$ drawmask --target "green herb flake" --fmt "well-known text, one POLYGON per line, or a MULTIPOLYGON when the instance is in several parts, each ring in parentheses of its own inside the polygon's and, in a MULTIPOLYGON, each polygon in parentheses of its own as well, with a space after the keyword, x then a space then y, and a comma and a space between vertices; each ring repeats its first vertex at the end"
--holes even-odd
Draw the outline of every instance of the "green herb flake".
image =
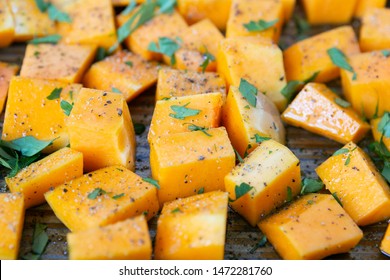
POLYGON ((294 15, 293 18, 295 26, 297 30, 298 35, 300 36, 304 35, 309 31, 311 27, 307 20, 302 17, 298 16, 299 15, 294 15))
POLYGON ((333 63, 335 65, 352 73, 353 73, 353 78, 351 79, 355 80, 356 78, 356 73, 352 67, 349 63, 347 58, 343 52, 339 49, 335 47, 334 47, 330 49, 329 48, 327 52, 333 63))
POLYGON ((257 244, 253 246, 249 252, 251 254, 255 253, 256 250, 265 246, 267 242, 268 241, 266 236, 264 235, 257 244))
POLYGON ((205 190, 203 186, 202 188, 199 189, 197 193, 198 194, 203 194, 205 190))
POLYGON ((207 132, 209 129, 205 127, 203 127, 193 124, 189 124, 188 127, 189 130, 192 131, 200 131, 206 135, 206 136, 211 137, 213 136, 207 132))
POLYGON ((256 107, 258 90, 256 87, 251 84, 246 80, 242 78, 241 77, 239 88, 239 90, 242 95, 252 107, 256 107))
POLYGON ((314 73, 313 74, 313 75, 303 81, 292 80, 290 81, 285 85, 281 91, 281 94, 286 98, 288 102, 291 102, 297 94, 298 90, 306 84, 315 81, 320 72, 318 71, 314 73))
POLYGON ((155 42, 151 42, 148 47, 148 50, 156 53, 160 53, 169 57, 170 57, 171 61, 171 65, 176 65, 175 52, 180 49, 180 46, 179 41, 182 41, 178 38, 176 38, 176 40, 166 37, 160 37, 158 40, 158 46, 155 42))
POLYGON ((145 125, 140 123, 134 123, 133 126, 134 126, 135 134, 137 135, 141 135, 146 129, 145 125))
POLYGON ((135 0, 130 0, 128 6, 119 14, 124 16, 127 15, 128 15, 136 8, 137 4, 135 0))
POLYGON ((122 93, 118 88, 114 87, 113 86, 111 91, 114 93, 122 94, 120 93, 122 93))
POLYGON ((97 50, 95 58, 95 61, 100 61, 104 59, 106 57, 107 57, 108 54, 105 48, 101 47, 100 46, 97 50))
POLYGON ((377 130, 381 133, 383 137, 390 137, 390 114, 389 112, 385 112, 380 121, 378 125, 377 130))
POLYGON ((43 0, 35 0, 36 5, 38 8, 42 13, 46 12, 48 8, 51 4, 47 2, 46 2, 43 0))
POLYGON ((341 98, 338 97, 334 99, 335 103, 344 108, 348 108, 351 107, 351 104, 345 100, 341 98))
POLYGON ((177 213, 181 212, 181 211, 178 207, 174 209, 170 212, 173 213, 177 213))
POLYGON ((47 234, 45 230, 46 230, 47 226, 43 224, 37 223, 36 222, 33 234, 32 252, 31 252, 26 255, 22 256, 23 259, 30 260, 35 260, 39 259, 42 254, 43 254, 46 248, 49 241, 48 235, 47 234))
POLYGON ((302 180, 301 189, 301 195, 303 195, 311 193, 315 193, 323 189, 324 185, 322 181, 310 178, 305 178, 302 180))
POLYGON ((106 195, 106 191, 102 190, 104 189, 99 188, 95 188, 92 192, 88 194, 87 198, 93 200, 100 196, 104 195, 105 193, 106 195))
POLYGON ((126 61, 125 64, 130 67, 133 67, 133 62, 130 61, 126 61))
POLYGON ((40 53, 39 51, 34 51, 34 57, 38 59, 39 59, 40 53))
POLYGON ((233 148, 237 158, 237 160, 241 163, 245 162, 244 161, 242 157, 240 155, 237 150, 233 148))
POLYGON ((120 194, 112 196, 113 199, 116 200, 121 198, 125 196, 125 194, 123 193, 120 194))
POLYGON ((229 199, 230 202, 232 202, 236 201, 243 196, 253 189, 253 187, 246 183, 242 183, 238 186, 237 184, 235 187, 235 193, 236 199, 234 200, 229 199))
POLYGON ((73 103, 71 104, 68 102, 64 100, 61 100, 60 105, 60 106, 63 111, 65 115, 69 116, 73 108, 73 103))
POLYGON ((388 50, 383 50, 381 51, 383 55, 384 56, 387 58, 390 56, 390 51, 388 50))
POLYGON ((160 188, 158 181, 151 178, 142 178, 142 180, 153 185, 154 186, 159 190, 160 188))
POLYGON ((198 115, 201 111, 201 110, 187 108, 187 106, 191 103, 189 102, 186 104, 181 106, 177 105, 173 105, 170 107, 171 109, 174 113, 169 114, 169 116, 176 119, 183 120, 187 117, 190 117, 198 115))
POLYGON ((308 200, 307 203, 309 205, 313 205, 314 203, 314 201, 312 200, 308 200))
POLYGON ((36 45, 39 44, 56 44, 61 40, 62 36, 57 34, 53 34, 55 35, 50 35, 45 37, 35 38, 29 41, 28 43, 36 45))
POLYGON ((143 211, 142 215, 143 213, 143 215, 147 216, 149 212, 147 211, 143 211))
POLYGON ((52 100, 59 99, 62 91, 62 88, 56 88, 49 94, 51 95, 47 96, 48 101, 49 100, 52 100))
POLYGON ((272 20, 270 21, 266 21, 261 19, 257 21, 251 21, 248 23, 244 24, 244 27, 250 32, 257 32, 266 30, 274 26, 279 20, 279 19, 272 20))
POLYGON ((332 194, 332 195, 335 199, 340 205, 340 206, 344 206, 343 205, 336 192, 335 192, 333 193, 332 194))
POLYGON ((203 74, 205 72, 208 66, 211 61, 215 61, 216 60, 214 56, 210 53, 208 51, 206 47, 206 51, 203 55, 203 59, 204 59, 201 65, 200 66, 202 70, 203 74))
POLYGON ((256 143, 261 143, 265 141, 271 140, 271 137, 265 136, 260 136, 259 134, 255 134, 253 138, 250 139, 255 139, 256 143))
POLYGON ((381 173, 381 175, 385 178, 388 183, 390 183, 390 161, 385 161, 384 163, 384 167, 381 173))
POLYGON ((159 14, 172 14, 177 4, 177 0, 157 0, 157 4, 160 8, 159 10, 159 14))
POLYGON ((288 186, 287 189, 287 194, 286 201, 287 203, 292 201, 293 197, 293 195, 291 187, 288 186))
POLYGON ((63 22, 71 23, 72 21, 69 15, 66 13, 58 9, 53 5, 49 5, 48 9, 48 13, 49 17, 52 21, 63 22))
POLYGON ((345 162, 345 166, 348 166, 350 163, 351 159, 351 155, 349 154, 345 162))
POLYGON ((335 156, 349 153, 349 149, 345 148, 343 148, 338 150, 332 155, 335 156))
POLYGON ((47 147, 51 145, 56 139, 47 141, 41 140, 39 140, 32 136, 26 136, 11 141, 10 143, 12 143, 12 148, 20 152, 23 156, 30 157, 35 155, 40 152, 47 147))

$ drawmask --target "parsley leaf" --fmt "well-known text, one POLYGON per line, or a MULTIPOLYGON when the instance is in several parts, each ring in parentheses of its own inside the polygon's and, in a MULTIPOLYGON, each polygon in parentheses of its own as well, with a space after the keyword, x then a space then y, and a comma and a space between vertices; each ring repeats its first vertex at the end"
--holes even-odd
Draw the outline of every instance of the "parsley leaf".
POLYGON ((242 78, 241 77, 239 88, 239 90, 242 95, 252 107, 256 107, 257 102, 257 98, 258 90, 256 87, 251 84, 246 80, 242 78))
POLYGON ((62 88, 55 88, 50 94, 48 97, 47 95, 47 99, 50 100, 54 100, 60 98, 61 92, 62 92, 62 88))
POLYGON ((244 27, 250 32, 254 32, 263 31, 268 29, 276 24, 279 20, 277 19, 270 21, 265 21, 261 19, 256 22, 257 21, 251 21, 248 23, 244 24, 244 27))
POLYGON ((151 42, 148 47, 148 50, 153 52, 160 53, 166 55, 170 57, 171 63, 171 65, 176 65, 175 52, 180 49, 180 45, 179 43, 180 39, 176 38, 176 40, 166 37, 160 37, 158 40, 158 46, 155 42, 151 42))
POLYGON ((100 196, 107 193, 104 190, 100 188, 95 188, 92 192, 88 194, 87 198, 93 200, 100 196))
POLYGON ((174 209, 170 212, 173 213, 177 213, 181 212, 181 211, 178 207, 174 209))
POLYGON ((128 6, 119 14, 122 15, 128 15, 136 8, 137 2, 136 4, 135 0, 130 0, 128 6))
POLYGON ((242 157, 240 155, 237 150, 233 148, 237 158, 237 160, 241 163, 245 162, 244 161, 242 157))
POLYGON ((286 202, 291 202, 293 199, 293 195, 291 187, 288 186, 287 189, 287 195, 286 202))
POLYGON ((208 128, 199 126, 194 124, 189 124, 188 129, 191 131, 200 131, 204 133, 206 135, 210 137, 212 137, 212 135, 207 132, 208 130, 208 128))
POLYGON ((48 9, 48 13, 49 17, 52 21, 63 22, 71 23, 72 21, 70 17, 67 13, 63 12, 58 9, 53 5, 49 5, 48 9))
POLYGON ((160 8, 159 13, 171 14, 174 10, 174 9, 177 4, 177 0, 157 0, 157 4, 160 8))
POLYGON ((257 249, 265 246, 267 242, 268 241, 266 236, 264 235, 263 235, 259 242, 248 252, 251 254, 253 254, 257 249))
POLYGON ((145 125, 140 123, 134 123, 133 126, 134 126, 135 134, 137 135, 141 135, 146 129, 145 125))
POLYGON ((112 199, 116 200, 125 196, 125 194, 123 193, 120 194, 112 196, 112 199))
POLYGON ((204 60, 200 66, 202 69, 203 74, 206 71, 207 67, 211 61, 215 61, 215 57, 210 53, 208 51, 206 47, 206 51, 203 55, 204 60))
POLYGON ((335 65, 352 73, 353 73, 353 80, 356 80, 356 73, 352 67, 349 63, 347 58, 343 52, 339 49, 335 47, 334 47, 330 49, 329 48, 327 52, 333 63, 335 65))
POLYGON ((197 193, 198 194, 203 194, 204 192, 204 187, 203 187, 199 189, 197 193))
POLYGON ((130 67, 133 67, 133 62, 130 61, 126 61, 125 64, 130 67))
POLYGON ((159 190, 160 188, 158 181, 151 178, 142 178, 142 180, 153 185, 154 186, 159 190))
POLYGON ((33 235, 32 252, 29 253, 21 257, 26 260, 38 260, 45 250, 46 247, 49 241, 48 235, 47 234, 45 230, 46 230, 47 226, 43 224, 37 223, 36 222, 33 235))
POLYGON ((382 136, 386 137, 390 137, 390 114, 389 112, 385 112, 381 119, 381 120, 378 125, 377 130, 382 133, 382 136))
POLYGON ((47 2, 46 2, 43 0, 35 0, 36 5, 40 11, 44 13, 45 11, 46 13, 46 11, 51 4, 47 2))
POLYGON ((61 100, 60 105, 60 106, 63 111, 65 115, 69 116, 73 108, 73 103, 71 104, 68 102, 64 100, 61 100))
POLYGON ((102 47, 99 47, 97 50, 95 58, 95 61, 100 61, 104 59, 108 55, 106 49, 102 47))
POLYGON ((386 58, 390 56, 390 51, 388 50, 382 50, 383 57, 384 55, 386 58))
POLYGON ((271 140, 271 137, 265 136, 260 136, 260 135, 256 133, 253 138, 250 139, 255 139, 256 143, 261 143, 265 141, 271 140))
POLYGON ((310 25, 307 21, 307 20, 297 15, 294 15, 293 18, 295 26, 297 30, 298 40, 299 40, 303 39, 307 37, 307 34, 310 29, 310 25))
POLYGON ((337 97, 336 99, 335 97, 335 103, 344 108, 348 108, 351 107, 351 104, 345 100, 341 98, 337 97))
POLYGON ((17 151, 18 151, 24 156, 30 157, 35 155, 40 152, 44 149, 49 146, 53 143, 55 139, 53 140, 46 141, 42 140, 39 140, 32 136, 24 136, 26 137, 19 138, 12 141, 10 142, 13 144, 13 148, 17 151))
POLYGON ((387 180, 388 183, 390 183, 390 161, 385 161, 384 163, 384 167, 381 173, 383 177, 387 180))
POLYGON ((187 107, 190 103, 190 102, 182 106, 174 105, 173 104, 170 108, 176 113, 174 114, 169 114, 170 117, 175 118, 180 120, 184 120, 187 117, 195 116, 199 114, 202 111, 200 110, 187 108, 187 107))
POLYGON ((332 194, 332 195, 335 199, 340 205, 340 206, 344 206, 343 205, 336 192, 335 192, 333 193, 332 194))
POLYGON ((55 34, 54 35, 50 35, 45 37, 35 38, 29 41, 28 43, 37 45, 38 44, 46 44, 44 43, 53 44, 57 44, 62 37, 61 35, 55 34))
POLYGON ((114 87, 113 86, 111 90, 114 94, 115 93, 121 94, 122 93, 118 88, 114 87))
POLYGON ((319 73, 319 70, 312 75, 312 76, 307 79, 303 81, 292 80, 287 83, 283 88, 281 91, 281 94, 286 98, 288 102, 291 102, 295 96, 298 90, 306 84, 315 81, 319 73))
POLYGON ((242 183, 238 186, 237 184, 235 187, 235 193, 236 199, 234 200, 229 199, 230 202, 232 202, 236 201, 243 196, 253 189, 253 187, 246 183, 242 183))
POLYGON ((345 148, 344 148, 337 150, 333 155, 333 156, 342 155, 340 154, 345 154, 349 153, 349 149, 345 148))
POLYGON ((324 185, 322 181, 320 180, 313 179, 309 178, 304 178, 301 185, 301 190, 300 194, 303 195, 311 193, 315 193, 323 189, 324 185))

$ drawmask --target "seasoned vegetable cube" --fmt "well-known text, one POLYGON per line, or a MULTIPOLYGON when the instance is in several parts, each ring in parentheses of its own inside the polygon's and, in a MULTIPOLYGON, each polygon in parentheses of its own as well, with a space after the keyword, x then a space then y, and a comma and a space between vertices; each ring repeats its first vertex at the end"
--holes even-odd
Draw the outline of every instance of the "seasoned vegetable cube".
POLYGON ((265 216, 300 193, 301 186, 300 161, 288 148, 277 142, 272 140, 264 141, 258 148, 257 148, 237 166, 225 177, 225 188, 229 195, 232 208, 241 215, 253 226, 254 226, 265 216))
POLYGON ((314 74, 318 72, 318 75, 315 80, 317 82, 327 82, 339 77, 340 71, 338 67, 334 65, 327 51, 332 48, 338 48, 345 56, 349 57, 352 55, 360 53, 359 45, 352 27, 348 26, 344 26, 330 30, 306 39, 298 42, 294 44, 284 51, 284 64, 288 81, 295 80, 300 81, 304 81, 311 78, 314 74))
POLYGON ((122 93, 127 102, 129 102, 144 91, 155 84, 157 80, 157 65, 154 63, 148 62, 138 55, 125 51, 120 51, 108 57, 103 60, 92 65, 92 66, 86 74, 83 81, 84 86, 108 91, 113 91, 113 89, 117 89, 122 93))
POLYGON ((306 13, 307 18, 309 23, 313 25, 324 24, 339 24, 348 23, 352 18, 356 4, 359 0, 345 0, 341 1, 337 0, 329 0, 325 1, 321 0, 302 0, 303 5, 306 13))
POLYGON ((70 144, 72 148, 83 153, 84 165, 84 170, 91 171, 101 168, 113 165, 121 165, 125 166, 131 170, 135 169, 135 150, 136 148, 134 128, 128 106, 122 94, 84 88, 80 92, 76 103, 73 108, 67 121, 70 144))
POLYGON ((83 159, 81 153, 69 148, 65 147, 38 161, 19 171, 15 177, 5 177, 7 185, 13 193, 18 192, 23 193, 25 202, 25 208, 27 208, 41 204, 45 202, 44 194, 50 189, 83 175, 83 159))
POLYGON ((386 5, 386 0, 357 0, 357 4, 355 9, 354 16, 359 18, 363 16, 369 10, 373 8, 384 8, 386 5))
POLYGON ((131 218, 114 224, 72 233, 68 233, 67 238, 69 250, 69 259, 74 260, 146 260, 151 259, 152 247, 147 222, 143 214, 134 218, 131 218))
POLYGON ((15 33, 14 26, 14 22, 11 11, 8 5, 7 0, 0 0, 0 48, 9 46, 12 42, 14 37, 14 31, 15 33))
POLYGON ((224 184, 223 180, 226 174, 231 171, 235 164, 235 154, 224 127, 207 130, 208 136, 201 131, 187 132, 167 135, 155 138, 150 144, 151 149, 150 156, 150 163, 153 178, 159 182, 160 187, 158 194, 160 204, 179 198, 187 197, 202 192, 208 192, 216 190, 224 190, 224 184))
POLYGON ((334 254, 345 253, 355 247, 363 237, 363 233, 350 217, 332 196, 327 194, 310 194, 303 197, 282 209, 280 212, 276 213, 261 221, 258 225, 261 230, 266 236, 283 259, 294 259, 298 260, 321 259, 334 254))
POLYGON ((362 19, 362 26, 360 30, 360 46, 363 52, 385 49, 390 49, 390 9, 382 9, 374 9, 368 10, 365 14, 362 19))
POLYGON ((7 95, 11 78, 16 75, 19 70, 19 66, 15 65, 16 64, 11 64, 0 62, 0 109, 0 113, 2 113, 4 108, 7 97, 7 95))
POLYGON ((224 259, 224 251, 226 227, 227 215, 227 206, 228 198, 227 193, 215 191, 203 194, 196 195, 186 198, 173 201, 165 204, 161 214, 158 220, 155 250, 155 258, 165 260, 197 259, 220 260, 224 259))
POLYGON ((316 171, 330 192, 335 193, 340 200, 344 208, 351 217, 357 224, 362 226, 375 223, 390 218, 390 189, 381 175, 377 170, 368 155, 358 146, 351 142, 346 145, 318 167, 316 171))
POLYGON ((64 147, 69 144, 68 130, 65 124, 67 118, 67 114, 63 109, 65 104, 72 104, 77 98, 78 93, 82 86, 78 84, 72 84, 55 81, 51 81, 20 77, 15 77, 11 80, 8 94, 8 98, 4 120, 2 139, 7 141, 26 136, 33 136, 37 139, 46 141, 55 139, 54 144, 49 146, 43 151, 49 153, 64 147))
POLYGON ((8 260, 17 259, 18 255, 20 241, 22 233, 24 218, 24 202, 23 195, 19 193, 0 193, 0 229, 1 227, 0 236, 0 260, 8 260))
POLYGON ((387 228, 386 232, 382 240, 380 247, 381 251, 386 255, 390 257, 390 224, 387 228))
POLYGON ((282 115, 282 119, 288 124, 303 128, 314 133, 324 136, 344 144, 352 141, 356 143, 360 141, 371 128, 368 124, 360 119, 349 103, 342 99, 323 84, 309 83, 303 89, 285 111, 282 115))
POLYGON ((34 78, 63 81, 63 82, 76 83, 81 82, 82 76, 94 59, 96 50, 96 47, 92 46, 72 45, 67 45, 59 44, 55 45, 51 44, 43 44, 35 45, 29 44, 27 47, 22 66, 20 76, 34 78))
POLYGON ((157 212, 159 208, 155 187, 134 173, 122 166, 112 166, 92 172, 91 172, 57 187, 53 190, 45 193, 45 198, 57 217, 72 231, 79 231, 106 225, 110 224, 143 214, 149 219, 153 217, 157 212))

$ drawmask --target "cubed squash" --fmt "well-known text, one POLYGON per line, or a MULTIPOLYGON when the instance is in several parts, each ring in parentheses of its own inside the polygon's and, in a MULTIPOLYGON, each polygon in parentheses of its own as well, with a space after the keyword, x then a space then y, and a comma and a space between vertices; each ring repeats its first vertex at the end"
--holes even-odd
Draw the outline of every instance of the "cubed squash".
POLYGON ((199 73, 192 71, 184 71, 167 68, 163 68, 159 70, 156 94, 156 101, 174 97, 186 96, 191 95, 209 93, 218 92, 222 93, 224 101, 226 97, 226 83, 223 77, 222 77, 217 73, 211 73, 207 72, 203 73, 199 73))
POLYGON ((346 253, 358 244, 364 234, 333 197, 332 195, 326 194, 309 194, 292 203, 276 213, 261 221, 258 225, 261 230, 283 259, 307 260, 312 259, 321 259, 334 254, 346 253))
POLYGON ((11 78, 16 75, 19 70, 19 66, 15 64, 11 64, 2 62, 0 62, 0 78, 1 76, 0 83, 0 113, 2 113, 6 102, 9 85, 11 78))
POLYGON ((177 3, 179 12, 186 20, 189 24, 193 24, 203 19, 208 18, 220 29, 223 30, 225 29, 229 17, 232 0, 178 0, 177 3))
POLYGON ((344 208, 354 221, 361 226, 372 224, 390 218, 390 189, 384 179, 378 171, 369 157, 362 149, 352 142, 346 145, 323 163, 315 170, 324 183, 326 187, 331 193, 335 193, 340 200, 344 208))
POLYGON ((346 98, 352 105, 354 109, 362 115, 370 119, 376 116, 382 116, 385 111, 390 111, 390 58, 385 51, 373 51, 375 52, 364 53, 350 57, 349 62, 355 73, 355 75, 343 69, 341 71, 341 79, 343 91, 346 98))
POLYGON ((16 176, 5 178, 8 188, 14 193, 19 192, 23 194, 25 202, 24 203, 26 209, 43 203, 45 202, 44 193, 48 192, 50 189, 83 175, 83 158, 81 153, 69 148, 65 147, 36 162, 35 162, 18 172, 16 176))
POLYGON ((24 202, 23 195, 19 193, 0 193, 0 229, 1 227, 0 236, 0 260, 13 260, 17 259, 22 232, 25 212, 24 211, 24 202))
POLYGON ((160 188, 158 191, 158 197, 161 205, 165 202, 171 201, 177 198, 181 198, 190 196, 202 191, 207 192, 218 190, 224 190, 224 178, 232 169, 235 165, 235 154, 227 134, 225 127, 208 129, 207 135, 201 131, 179 133, 156 137, 150 144, 151 149, 150 156, 150 160, 151 170, 153 178, 159 182, 160 188))
POLYGON ((300 193, 301 187, 300 161, 288 148, 273 140, 265 141, 258 147, 225 177, 225 188, 229 195, 231 207, 242 216, 253 226, 254 226, 263 218, 277 208, 300 193))
POLYGON ((129 109, 127 104, 122 94, 84 88, 80 92, 76 103, 73 108, 67 121, 70 146, 74 149, 83 153, 84 165, 84 170, 90 171, 113 165, 121 165, 125 166, 131 170, 135 170, 135 152, 136 146, 134 129, 129 109))
MULTIPOLYGON (((152 18, 152 19, 135 30, 125 41, 126 46, 133 52, 140 55, 145 59, 150 60, 162 60, 162 55, 149 50, 149 45, 153 42, 157 43, 159 38, 164 37, 175 39, 183 33, 183 31, 188 29, 188 26, 183 18, 178 12, 174 11, 175 12, 159 14, 152 18)), ((117 22, 119 26, 124 25, 138 9, 136 9, 128 15, 119 15, 117 18, 117 22)))
POLYGON ((33 136, 39 140, 55 140, 52 145, 47 147, 43 152, 50 153, 66 146, 69 144, 68 130, 65 124, 67 117, 61 106, 65 102, 70 104, 76 101, 78 93, 82 86, 79 84, 72 84, 56 81, 52 81, 28 78, 18 76, 11 79, 8 95, 8 99, 5 112, 2 139, 8 141, 27 136, 33 136))
POLYGON ((114 166, 109 167, 97 170, 65 183, 46 193, 45 198, 57 217, 72 231, 79 231, 106 225, 110 224, 143 214, 149 219, 153 217, 157 212, 159 208, 156 192, 156 187, 145 181, 140 177, 123 166, 114 166))
POLYGON ((222 123, 226 128, 233 146, 242 157, 257 147, 260 142, 258 137, 269 137, 283 144, 285 143, 285 129, 282 122, 277 108, 267 96, 259 92, 256 98, 256 107, 251 106, 243 96, 238 88, 234 86, 231 86, 225 103, 223 107, 222 123))
POLYGON ((88 71, 83 79, 83 83, 85 87, 108 91, 113 91, 113 89, 117 89, 122 93, 127 102, 131 101, 137 96, 156 83, 158 72, 157 64, 144 60, 141 56, 125 51, 119 51, 113 55, 105 58, 105 59, 94 64, 92 66, 88 71))
POLYGON ((14 22, 15 26, 14 41, 26 41, 31 39, 35 37, 47 36, 56 33, 56 29, 55 22, 50 20, 48 13, 40 11, 37 5, 35 0, 26 0, 22 1, 18 0, 8 0, 9 6, 13 14, 14 22))
POLYGON ((380 248, 382 252, 382 253, 389 257, 390 257, 390 224, 387 228, 386 232, 381 242, 380 248))
POLYGON ((76 83, 81 82, 82 77, 93 61, 96 53, 96 47, 87 45, 69 45, 59 44, 55 45, 51 44, 43 44, 35 45, 29 44, 26 49, 25 55, 23 59, 23 63, 21 69, 20 76, 34 78, 63 81, 63 82, 76 83))
POLYGON ((0 0, 0 48, 9 46, 12 42, 14 38, 14 36, 15 30, 13 17, 10 9, 8 5, 7 0, 0 0))
POLYGON ((152 251, 152 247, 147 222, 144 215, 140 215, 114 224, 85 230, 71 233, 68 233, 67 238, 69 255, 69 259, 74 260, 146 260, 151 259, 152 251))
POLYGON ((283 54, 284 56, 284 64, 288 81, 295 80, 300 81, 304 81, 308 79, 318 72, 315 82, 328 82, 340 76, 340 71, 338 67, 334 65, 330 57, 327 52, 330 49, 335 47, 342 51, 347 57, 360 53, 359 45, 352 27, 348 26, 343 26, 319 34, 298 42, 286 49, 283 54))
POLYGON ((273 42, 278 43, 285 16, 283 3, 279 0, 264 0, 260 1, 256 0, 233 0, 230 13, 230 16, 227 24, 226 33, 226 38, 245 36, 259 36, 271 39, 273 42), (245 27, 252 22, 256 23, 260 21, 264 21, 268 23, 270 27, 261 30, 261 31, 249 30, 245 27))
POLYGON ((234 38, 228 38, 220 42, 217 58, 217 62, 218 72, 222 74, 230 86, 239 86, 242 77, 253 85, 259 90, 267 95, 273 101, 280 111, 284 110, 287 104, 287 99, 280 93, 286 84, 286 79, 283 64, 283 57, 282 52, 279 47, 267 39, 259 37, 236 37, 234 38))
POLYGON ((60 10, 68 14, 71 19, 71 23, 65 22, 59 22, 57 25, 58 32, 62 37, 62 42, 69 44, 91 44, 108 49, 116 43, 117 39, 113 7, 110 0, 82 0, 84 1, 53 0, 60 10))
POLYGON ((390 9, 381 8, 383 9, 372 9, 367 11, 364 15, 362 19, 362 26, 360 30, 360 39, 359 41, 361 49, 364 52, 376 50, 389 49, 390 47, 390 9))
MULTIPOLYGON (((113 6, 117 7, 121 7, 126 6, 130 3, 131 0, 111 0, 111 1, 113 5, 113 6)), ((145 0, 135 0, 136 3, 141 3, 145 2, 145 0)))
POLYGON ((383 135, 383 131, 380 131, 378 128, 379 123, 381 122, 382 118, 377 118, 372 120, 371 121, 372 133, 374 140, 378 142, 383 141, 384 144, 389 151, 390 151, 390 138, 383 135))
POLYGON ((358 0, 356 6, 354 13, 354 16, 358 18, 359 18, 363 17, 365 13, 369 10, 373 8, 384 8, 386 5, 386 0, 358 0))
POLYGON ((327 137, 343 144, 345 144, 352 141, 356 143, 362 139, 371 128, 367 123, 360 119, 359 115, 353 110, 350 104, 342 99, 336 94, 329 89, 326 85, 317 83, 308 83, 302 90, 284 112, 281 117, 286 123, 294 126, 301 127, 311 132, 327 137))
POLYGON ((288 22, 291 18, 295 8, 296 2, 296 0, 281 0, 281 1, 283 5, 284 10, 284 14, 285 22, 288 22))
POLYGON ((194 95, 190 96, 176 97, 166 100, 157 101, 154 111, 148 135, 148 141, 151 142, 153 138, 160 136, 169 135, 175 133, 194 131, 199 130, 203 131, 206 135, 208 134, 207 129, 219 127, 220 123, 223 100, 221 93, 207 93, 209 94, 194 95), (178 108, 196 110, 192 112, 188 112, 188 116, 184 117, 175 113, 178 108))
POLYGON ((154 253, 156 259, 163 260, 222 260, 224 257, 224 250, 226 230, 228 198, 227 193, 223 192, 215 191, 207 193, 196 195, 182 199, 178 199, 174 201, 164 204, 164 206, 158 220, 156 240, 154 253))
POLYGON ((358 0, 345 0, 341 1, 337 0, 329 0, 325 1, 321 0, 302 0, 308 22, 313 25, 326 24, 344 24, 350 22, 352 18, 358 0))

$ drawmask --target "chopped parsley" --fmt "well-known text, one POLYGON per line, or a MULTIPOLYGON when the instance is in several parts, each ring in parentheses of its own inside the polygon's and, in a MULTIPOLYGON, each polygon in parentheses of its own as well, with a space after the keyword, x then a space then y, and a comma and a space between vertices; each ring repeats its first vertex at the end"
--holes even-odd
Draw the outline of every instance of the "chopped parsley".
POLYGON ((303 195, 311 193, 315 193, 323 189, 324 185, 322 181, 310 178, 304 178, 302 181, 301 186, 301 190, 300 194, 303 195))
POLYGON ((251 21, 248 23, 244 24, 244 28, 245 27, 247 31, 252 32, 257 32, 266 30, 274 26, 279 20, 277 19, 269 21, 266 21, 261 19, 257 21, 251 21))
POLYGON ((62 36, 57 34, 53 34, 55 35, 50 35, 45 37, 35 38, 29 41, 28 43, 36 45, 39 44, 56 44, 61 40, 62 36))
POLYGON ((36 222, 33 234, 33 239, 31 251, 25 255, 22 256, 23 259, 28 260, 38 260, 44 252, 49 242, 49 239, 47 234, 46 231, 47 226, 43 224, 37 223, 36 222))
POLYGON ((352 73, 353 73, 353 75, 352 80, 356 80, 357 76, 357 74, 349 63, 347 58, 343 52, 339 49, 335 47, 334 47, 330 49, 329 48, 327 52, 333 63, 335 65, 352 73))
POLYGON ((193 124, 189 124, 188 127, 189 130, 192 131, 200 131, 206 135, 207 136, 212 137, 212 135, 207 132, 209 129, 205 127, 203 127, 193 124))
POLYGON ((236 199, 235 200, 231 200, 229 197, 229 201, 232 202, 236 201, 243 196, 253 189, 253 187, 248 184, 243 182, 243 183, 239 184, 241 185, 236 185, 235 188, 235 195, 236 199))
POLYGON ((92 192, 88 194, 87 198, 93 200, 100 196, 104 195, 105 193, 106 195, 106 191, 102 190, 104 189, 99 188, 95 188, 92 192))
POLYGON ((177 37, 176 40, 166 37, 159 37, 157 45, 155 42, 151 42, 148 47, 148 50, 153 52, 160 53, 169 57, 171 61, 171 65, 176 65, 175 52, 180 49, 180 44, 181 40, 177 37))
POLYGON ((252 107, 256 107, 257 101, 257 99, 258 89, 246 80, 242 78, 241 77, 239 88, 239 90, 242 95, 252 107))
POLYGON ((68 102, 64 100, 61 100, 60 105, 60 106, 63 111, 65 115, 69 116, 73 108, 73 103, 71 104, 68 102))
POLYGON ((214 56, 210 53, 208 51, 206 47, 206 51, 207 52, 203 53, 203 57, 204 59, 201 65, 200 66, 202 69, 203 74, 206 70, 208 66, 211 61, 215 61, 216 60, 214 56))
POLYGON ((351 107, 351 104, 345 100, 341 98, 337 97, 336 99, 335 97, 335 103, 344 108, 348 108, 351 107))
POLYGON ((54 100, 60 98, 61 92, 62 92, 62 88, 55 88, 50 94, 48 97, 47 95, 47 99, 50 100, 54 100))
POLYGON ((173 105, 170 107, 171 109, 174 113, 170 113, 169 116, 176 119, 183 120, 187 117, 195 116, 199 114, 202 111, 200 110, 187 108, 187 106, 191 103, 189 102, 186 104, 181 106, 177 105, 173 105))
POLYGON ((142 178, 142 180, 153 185, 154 186, 159 190, 160 188, 158 181, 151 178, 142 178))

